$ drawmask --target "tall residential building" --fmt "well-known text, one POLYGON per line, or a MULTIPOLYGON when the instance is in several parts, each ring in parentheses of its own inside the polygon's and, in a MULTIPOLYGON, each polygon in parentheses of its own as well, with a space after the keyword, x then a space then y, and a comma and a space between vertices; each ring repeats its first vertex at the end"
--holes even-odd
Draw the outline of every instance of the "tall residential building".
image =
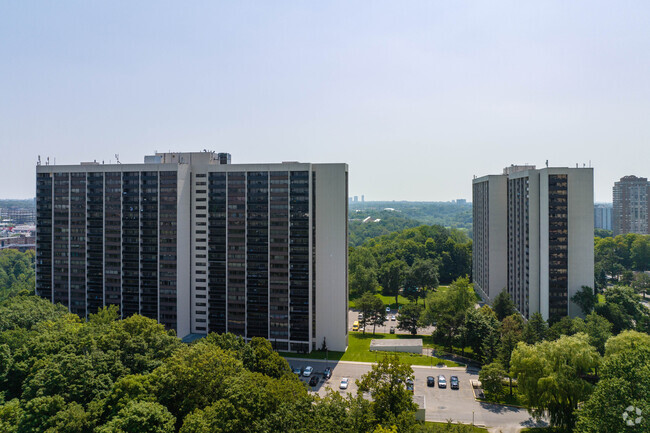
POLYGON ((123 317, 138 313, 155 319, 181 336, 211 332, 232 332, 247 338, 262 337, 269 339, 277 350, 308 351, 326 344, 330 350, 344 351, 347 346, 347 165, 286 162, 279 164, 230 164, 230 154, 200 153, 160 153, 145 157, 145 164, 110 164, 85 163, 65 166, 37 165, 37 239, 36 290, 40 296, 65 305, 83 318, 105 305, 118 305, 123 317))
POLYGON ((597 229, 612 230, 612 203, 595 203, 594 206, 594 228, 597 229))
POLYGON ((616 182, 613 188, 613 206, 612 223, 614 236, 627 233, 650 234, 649 230, 650 202, 649 198, 650 192, 650 184, 646 178, 631 176, 625 176, 616 182))
POLYGON ((504 289, 508 290, 519 312, 526 318, 539 311, 545 319, 580 315, 580 308, 569 299, 585 285, 593 287, 593 227, 593 170, 589 168, 551 168, 537 169, 533 166, 510 166, 500 175, 485 176, 473 180, 474 233, 473 276, 475 286, 488 302, 504 289))

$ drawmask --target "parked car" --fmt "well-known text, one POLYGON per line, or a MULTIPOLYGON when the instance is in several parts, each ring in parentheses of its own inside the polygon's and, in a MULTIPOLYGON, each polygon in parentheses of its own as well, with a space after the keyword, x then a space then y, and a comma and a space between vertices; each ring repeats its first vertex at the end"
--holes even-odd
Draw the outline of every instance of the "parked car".
POLYGON ((340 385, 340 389, 346 389, 348 388, 349 380, 347 377, 345 377, 341 379, 340 385))
POLYGON ((292 370, 293 373, 299 376, 300 376, 302 372, 301 370, 302 369, 298 367, 294 367, 292 370))
POLYGON ((331 367, 328 367, 324 370, 323 375, 325 379, 327 379, 331 378, 332 372, 331 367))
POLYGON ((303 376, 306 377, 310 377, 313 371, 313 367, 309 366, 306 366, 303 372, 303 376))
POLYGON ((391 326, 389 331, 391 335, 392 334, 395 334, 395 327, 393 326, 391 326))
POLYGON ((447 385, 446 380, 444 375, 439 375, 438 378, 438 387, 441 388, 446 388, 447 385))
POLYGON ((318 384, 319 380, 318 376, 314 375, 312 376, 311 377, 309 383, 310 386, 314 387, 318 384))
POLYGON ((396 316, 395 315, 391 315, 390 318, 391 321, 395 321, 396 320, 396 316))
POLYGON ((413 380, 409 378, 409 379, 406 380, 406 389, 411 392, 414 393, 414 384, 413 380))
POLYGON ((428 376, 427 379, 427 386, 430 387, 434 387, 435 385, 435 381, 434 377, 430 376, 428 376))
POLYGON ((358 319, 361 320, 363 319, 363 313, 358 313, 358 319))
POLYGON ((386 308, 386 312, 389 313, 391 311, 390 306, 387 306, 386 308))
POLYGON ((459 389, 459 381, 457 376, 451 376, 450 379, 450 388, 453 389, 459 389))

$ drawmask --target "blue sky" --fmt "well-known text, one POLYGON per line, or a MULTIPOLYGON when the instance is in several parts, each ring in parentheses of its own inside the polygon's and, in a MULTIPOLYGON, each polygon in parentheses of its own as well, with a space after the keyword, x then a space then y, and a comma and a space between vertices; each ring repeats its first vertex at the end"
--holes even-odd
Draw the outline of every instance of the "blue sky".
POLYGON ((532 2, 512 1, 310 2, 288 1, 190 1, 33 2, 0 1, 0 198, 33 197, 36 156, 55 158, 58 165, 90 160, 112 160, 117 152, 123 162, 141 162, 145 154, 165 150, 189 151, 206 149, 231 152, 233 162, 279 162, 285 160, 349 163, 351 196, 365 194, 367 200, 438 200, 471 199, 471 176, 498 172, 511 163, 566 166, 590 164, 595 168, 595 200, 610 201, 613 181, 627 174, 650 177, 650 2, 554 1, 532 2))

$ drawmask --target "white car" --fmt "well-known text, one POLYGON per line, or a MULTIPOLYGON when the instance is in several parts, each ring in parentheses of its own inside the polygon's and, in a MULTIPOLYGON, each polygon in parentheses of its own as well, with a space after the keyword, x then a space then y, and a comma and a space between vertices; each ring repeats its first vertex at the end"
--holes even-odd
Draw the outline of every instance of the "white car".
POLYGON ((391 315, 390 319, 391 321, 395 321, 396 320, 396 316, 395 315, 391 315))
POLYGON ((303 376, 306 377, 310 377, 313 371, 313 367, 309 366, 306 366, 303 372, 303 376))
POLYGON ((341 379, 340 385, 340 389, 348 389, 349 379, 345 377, 341 379))

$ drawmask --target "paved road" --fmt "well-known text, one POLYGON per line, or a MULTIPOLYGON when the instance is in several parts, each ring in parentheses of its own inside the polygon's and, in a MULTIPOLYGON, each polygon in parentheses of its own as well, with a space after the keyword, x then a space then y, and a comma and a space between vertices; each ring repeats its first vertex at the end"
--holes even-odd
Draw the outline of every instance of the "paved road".
MULTIPOLYGON (((526 410, 514 407, 482 403, 475 400, 469 380, 478 380, 478 373, 461 367, 454 368, 413 366, 415 378, 414 394, 425 396, 426 420, 442 422, 449 420, 468 424, 473 422, 478 425, 484 425, 496 432, 510 433, 518 432, 522 427, 545 426, 543 422, 538 425, 530 416, 526 410), (441 374, 445 376, 448 383, 451 375, 459 376, 460 385, 459 390, 443 389, 437 387, 437 377, 441 374), (426 376, 434 376, 436 380, 436 387, 426 387, 426 376)), ((330 380, 320 383, 312 390, 323 397, 329 388, 341 393, 356 393, 358 386, 353 382, 371 369, 372 364, 368 363, 339 361, 329 361, 327 365, 333 368, 333 374, 330 380), (342 377, 350 377, 350 384, 348 390, 340 390, 339 385, 342 377)), ((309 364, 314 367, 316 374, 320 375, 326 366, 325 361, 288 359, 292 367, 304 367, 309 364)), ((301 380, 308 381, 308 377, 301 380)))

